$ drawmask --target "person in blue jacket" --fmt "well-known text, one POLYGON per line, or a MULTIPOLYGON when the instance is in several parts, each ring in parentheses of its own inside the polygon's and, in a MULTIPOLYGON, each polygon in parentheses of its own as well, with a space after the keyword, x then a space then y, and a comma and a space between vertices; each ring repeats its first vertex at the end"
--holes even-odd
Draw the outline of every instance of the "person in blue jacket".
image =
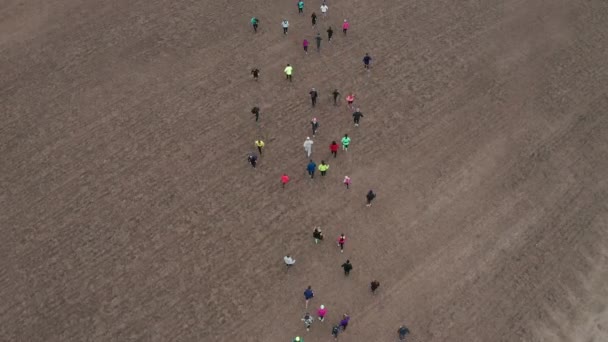
POLYGON ((311 179, 314 178, 314 175, 317 164, 312 160, 311 159, 307 166, 307 170, 309 175, 310 175, 311 179))

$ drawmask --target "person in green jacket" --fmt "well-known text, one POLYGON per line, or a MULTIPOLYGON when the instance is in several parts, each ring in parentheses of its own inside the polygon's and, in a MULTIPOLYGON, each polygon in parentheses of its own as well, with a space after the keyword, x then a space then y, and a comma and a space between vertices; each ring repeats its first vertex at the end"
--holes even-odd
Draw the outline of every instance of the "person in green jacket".
POLYGON ((304 1, 300 0, 297 4, 298 8, 298 12, 299 14, 303 14, 304 5, 304 1))
POLYGON ((255 18, 257 17, 252 17, 251 19, 251 23, 253 27, 255 33, 256 31, 257 33, 258 24, 259 26, 259 19, 255 18))
POLYGON ((347 151, 350 143, 351 141, 351 139, 346 133, 343 138, 341 140, 342 145, 342 149, 345 151, 347 151))
POLYGON ((318 168, 321 174, 321 176, 325 176, 326 172, 329 168, 329 165, 327 164, 323 161, 321 161, 320 166, 319 164, 318 168))

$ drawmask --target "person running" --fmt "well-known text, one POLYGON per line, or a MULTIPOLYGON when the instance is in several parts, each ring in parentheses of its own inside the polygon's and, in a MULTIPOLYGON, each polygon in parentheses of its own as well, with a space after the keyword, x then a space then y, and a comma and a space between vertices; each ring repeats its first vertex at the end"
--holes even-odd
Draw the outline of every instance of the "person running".
POLYGON ((282 22, 283 34, 286 35, 287 35, 289 26, 289 23, 287 19, 283 19, 282 22))
POLYGON ((327 310, 324 305, 320 305, 319 309, 317 310, 318 318, 319 320, 323 322, 325 317, 327 313, 327 310))
POLYGON ((323 2, 320 8, 322 14, 324 18, 325 17, 327 16, 328 7, 326 3, 324 2, 323 2))
POLYGON ((347 19, 344 19, 344 21, 342 25, 342 28, 344 36, 348 35, 347 34, 347 32, 350 26, 349 21, 348 23, 347 19))
POLYGON ((330 150, 334 157, 335 158, 337 157, 337 153, 339 148, 339 145, 335 142, 337 141, 332 141, 332 143, 330 145, 330 150))
POLYGON ((320 34, 321 33, 317 33, 316 37, 315 38, 316 42, 317 52, 320 52, 320 50, 322 38, 320 34))
POLYGON ((292 82, 292 78, 293 68, 290 64, 287 64, 284 70, 285 76, 286 74, 286 79, 292 82))
POLYGON ((303 14, 304 6, 304 1, 300 1, 302 0, 298 1, 297 5, 298 9, 298 14, 303 14))
POLYGON ((337 102, 340 94, 338 90, 336 89, 334 89, 334 91, 332 93, 333 98, 334 106, 337 106, 338 104, 337 102))
POLYGON ((404 341, 406 338, 406 337, 410 332, 408 328, 404 325, 400 326, 397 332, 398 332, 398 337, 400 341, 404 341))
POLYGON ((326 32, 327 32, 328 38, 328 42, 331 43, 331 40, 333 35, 333 31, 330 25, 329 27, 326 32))
POLYGON ((257 81, 258 81, 259 76, 260 72, 261 71, 257 68, 255 68, 251 70, 251 74, 254 80, 257 81))
POLYGON ((346 99, 347 103, 347 106, 351 109, 352 109, 354 100, 355 100, 355 96, 352 92, 351 94, 347 95, 346 99))
POLYGON ((303 145, 303 146, 308 158, 310 158, 310 157, 312 153, 312 146, 314 142, 309 138, 311 137, 307 137, 303 145))
POLYGON ((332 335, 336 342, 338 339, 338 335, 340 331, 340 326, 338 325, 336 325, 332 327, 332 335))
POLYGON ((330 166, 323 161, 321 161, 321 163, 318 167, 319 170, 321 174, 321 176, 325 176, 326 173, 330 166))
POLYGON ((348 148, 351 142, 351 139, 346 133, 343 138, 341 140, 342 146, 342 150, 347 151, 348 151, 348 148))
POLYGON ((307 167, 307 171, 311 179, 315 178, 314 177, 314 175, 316 168, 316 163, 311 159, 308 164, 307 167))
POLYGON ((302 322, 303 320, 306 327, 307 332, 310 331, 310 328, 313 322, 314 322, 314 318, 307 312, 302 319, 302 322))
POLYGON ((261 140, 256 140, 255 142, 255 146, 256 146, 259 152, 260 156, 262 155, 262 150, 265 145, 265 143, 261 140))
POLYGON ((291 342, 304 342, 304 341, 301 337, 297 336, 293 339, 293 341, 291 342))
POLYGON ((309 93, 311 99, 312 105, 312 107, 315 107, 317 101, 318 95, 318 93, 315 88, 311 88, 310 92, 309 93))
POLYGON ((323 240, 324 236, 322 232, 320 227, 315 227, 314 231, 313 232, 313 237, 315 240, 315 244, 318 244, 320 240, 321 241, 323 240))
POLYGON ((340 322, 340 326, 343 332, 344 331, 345 331, 348 325, 350 320, 350 317, 347 313, 343 314, 343 318, 340 322))
POLYGON ((313 137, 315 137, 315 136, 318 131, 320 124, 317 119, 318 118, 314 117, 311 122, 312 132, 313 137))
POLYGON ((311 16, 312 27, 314 28, 316 26, 317 20, 317 16, 315 12, 313 12, 311 16))
POLYGON ((252 17, 251 19, 251 23, 254 30, 254 33, 257 33, 257 29, 259 24, 259 19, 255 17, 252 17))
POLYGON ((346 238, 345 234, 342 233, 337 239, 338 247, 340 247, 341 254, 344 250, 345 241, 346 243, 346 238))
POLYGON ((305 291, 304 292, 305 303, 305 307, 308 308, 309 300, 313 298, 314 298, 314 293, 310 285, 309 285, 305 291))
POLYGON ((380 284, 377 280, 373 280, 370 284, 370 288, 372 293, 375 294, 375 291, 379 288, 380 284))
POLYGON ((367 52, 363 58, 364 68, 364 69, 368 70, 370 69, 370 65, 372 60, 372 58, 367 52))
POLYGON ((351 182, 351 178, 349 176, 345 176, 343 182, 343 183, 346 187, 346 189, 349 189, 351 182))
POLYGON ((367 207, 371 207, 373 199, 374 200, 376 196, 376 194, 372 191, 374 190, 369 190, 369 191, 366 196, 367 203, 366 205, 367 207))
POLYGON ((295 264, 296 260, 294 259, 293 259, 289 254, 284 257, 284 262, 287 267, 288 268, 295 264))
POLYGON ((303 48, 305 52, 305 54, 308 54, 308 49, 309 43, 307 39, 304 39, 303 42, 303 48))
POLYGON ((357 127, 359 126, 360 118, 364 116, 360 111, 360 110, 358 107, 353 114, 352 114, 354 122, 355 127, 357 127))
POLYGON ((256 106, 252 108, 251 112, 254 116, 255 114, 255 121, 258 122, 260 113, 260 108, 256 106))
POLYGON ((349 260, 345 260, 347 261, 340 266, 344 269, 344 273, 347 277, 348 276, 350 272, 353 268, 353 267, 349 260))
POLYGON ((254 169, 255 167, 256 169, 257 161, 257 156, 255 154, 251 153, 248 156, 248 161, 254 169))
POLYGON ((281 177, 282 188, 284 189, 286 185, 290 180, 290 178, 287 174, 283 174, 281 177))

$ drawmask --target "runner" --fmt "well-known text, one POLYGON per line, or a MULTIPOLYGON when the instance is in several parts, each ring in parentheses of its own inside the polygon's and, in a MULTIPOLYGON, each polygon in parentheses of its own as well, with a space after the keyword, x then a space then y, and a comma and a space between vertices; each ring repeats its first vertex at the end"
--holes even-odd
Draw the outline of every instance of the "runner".
POLYGON ((328 6, 327 5, 324 0, 320 8, 321 10, 321 12, 324 18, 325 16, 326 18, 327 14, 328 6))
POLYGON ((304 1, 300 1, 302 0, 298 1, 297 5, 298 9, 298 14, 303 14, 304 5, 304 1))
POLYGON ((316 227, 313 232, 313 237, 315 240, 315 244, 318 244, 320 240, 321 241, 322 241, 324 237, 320 227, 316 227))
POLYGON ((292 82, 292 78, 293 68, 290 64, 287 64, 284 70, 285 76, 286 74, 286 79, 292 82))
POLYGON ((313 317, 307 312, 302 319, 302 322, 303 320, 306 327, 307 332, 309 331, 311 326, 314 321, 314 317, 313 317))
POLYGON ((369 191, 366 196, 367 203, 366 205, 367 207, 371 207, 373 199, 374 200, 376 196, 376 194, 372 191, 374 190, 369 190, 369 191))
POLYGON ((314 298, 314 293, 310 285, 309 285, 305 291, 304 290, 305 303, 305 307, 308 308, 309 300, 313 298, 314 298))
POLYGON ((256 140, 255 142, 255 146, 256 146, 259 152, 260 156, 262 156, 262 150, 265 145, 265 143, 261 140, 256 140))
POLYGON ((256 106, 252 108, 251 112, 254 116, 255 114, 255 121, 258 122, 260 113, 260 108, 256 106))
POLYGON ((360 111, 360 110, 358 107, 353 114, 352 114, 354 122, 355 127, 358 127, 359 125, 360 118, 364 116, 360 111))
POLYGON ((323 161, 321 161, 321 163, 318 167, 319 170, 321 174, 321 176, 325 176, 326 173, 330 166, 323 161))
POLYGON ((334 157, 335 158, 337 157, 337 153, 339 148, 339 145, 335 142, 337 141, 332 141, 332 143, 330 145, 330 150, 334 157))
POLYGON ((404 341, 406 338, 406 337, 410 332, 408 328, 404 325, 403 324, 400 328, 399 326, 398 333, 399 339, 400 341, 404 341))
POLYGON ((347 34, 347 32, 350 26, 349 21, 348 23, 347 19, 344 19, 344 21, 342 25, 342 28, 344 36, 348 35, 347 34))
POLYGON ((338 339, 338 335, 340 331, 340 326, 338 325, 336 325, 332 327, 332 335, 336 342, 338 339))
POLYGON ((355 100, 355 94, 351 93, 346 97, 347 105, 350 109, 352 109, 354 100, 355 100))
POLYGON ((344 269, 344 273, 347 277, 348 276, 350 272, 353 268, 353 267, 349 260, 346 260, 346 262, 340 266, 344 269))
POLYGON ((320 305, 320 306, 317 312, 318 315, 318 319, 323 322, 324 320, 324 318, 327 312, 327 310, 324 305, 320 305))
POLYGON ((311 122, 312 130, 312 134, 314 138, 315 136, 318 131, 320 124, 317 119, 318 118, 314 117, 311 122))
POLYGON ((318 93, 315 88, 312 88, 309 93, 311 99, 312 105, 312 107, 315 107, 317 101, 318 95, 318 93))
POLYGON ((311 137, 307 137, 303 145, 304 149, 307 154, 307 156, 309 159, 312 153, 312 146, 314 142, 309 138, 311 137))
POLYGON ((293 339, 293 341, 291 342, 304 342, 304 341, 301 337, 297 336, 293 339))
POLYGON ((346 187, 346 189, 349 189, 349 187, 351 183, 351 178, 349 176, 345 176, 343 182, 343 183, 346 187))
POLYGON ((289 176, 287 174, 283 174, 281 177, 282 188, 284 189, 286 185, 290 180, 289 176))
POLYGON ((342 150, 347 151, 351 141, 351 139, 346 133, 343 138, 341 140, 342 146, 342 150))
POLYGON ((294 259, 293 259, 289 254, 284 257, 284 262, 288 268, 295 264, 296 260, 294 259))
POLYGON ((304 39, 303 42, 303 48, 305 52, 305 54, 308 54, 308 49, 309 43, 307 39, 304 39))
POLYGON ((337 89, 334 89, 334 91, 332 93, 333 98, 334 106, 337 106, 338 105, 337 101, 338 99, 340 94, 337 89))
POLYGON ((328 42, 331 43, 331 40, 333 35, 333 31, 331 27, 332 26, 330 26, 327 31, 328 38, 328 42))
POLYGON ((255 68, 251 70, 251 72, 252 76, 255 81, 258 81, 259 75, 260 74, 260 70, 257 68, 255 68))
POLYGON ((317 16, 315 12, 313 12, 311 16, 312 27, 315 28, 317 21, 317 16))
POLYGON ((373 280, 370 284, 370 288, 372 293, 375 294, 375 291, 379 288, 380 284, 377 280, 373 280))
POLYGON ((289 26, 289 23, 287 19, 283 19, 282 22, 283 34, 286 35, 287 35, 289 26))
POLYGON ((257 33, 257 27, 258 29, 259 22, 258 18, 254 17, 251 18, 251 23, 254 30, 254 33, 257 33))
POLYGON ((315 178, 314 177, 314 175, 316 168, 316 163, 311 159, 308 164, 307 167, 307 171, 311 179, 315 178))
POLYGON ((320 50, 322 38, 320 34, 321 33, 317 33, 316 37, 315 37, 317 49, 317 52, 320 52, 320 50))
POLYGON ((248 156, 248 161, 254 169, 255 167, 256 169, 257 161, 257 157, 254 153, 250 153, 248 156))
POLYGON ((340 322, 340 326, 342 329, 342 331, 345 331, 349 323, 350 318, 348 314, 345 313, 343 316, 343 318, 340 322))
POLYGON ((364 69, 369 70, 370 68, 370 64, 372 60, 372 58, 367 52, 363 58, 364 68, 364 69))
POLYGON ((338 247, 340 247, 341 254, 344 250, 345 241, 346 243, 346 238, 345 234, 342 233, 337 239, 338 247))

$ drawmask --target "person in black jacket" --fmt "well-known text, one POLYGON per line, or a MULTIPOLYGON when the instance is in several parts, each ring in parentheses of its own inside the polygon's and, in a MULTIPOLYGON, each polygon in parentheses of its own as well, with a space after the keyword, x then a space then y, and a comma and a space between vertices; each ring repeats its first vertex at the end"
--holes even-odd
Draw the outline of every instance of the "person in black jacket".
POLYGON ((359 125, 360 118, 364 116, 360 111, 360 110, 358 107, 355 112, 353 112, 352 116, 353 114, 354 123, 355 127, 358 127, 359 125))
POLYGON ((340 266, 344 269, 344 273, 347 277, 349 274, 349 273, 353 268, 353 267, 349 260, 346 260, 346 262, 340 266))
POLYGON ((311 98, 312 106, 315 107, 317 101, 318 95, 318 93, 315 88, 312 88, 309 94, 311 98))
POLYGON ((376 196, 376 194, 372 191, 374 190, 369 190, 369 191, 366 196, 367 202, 366 206, 369 207, 371 207, 373 199, 374 200, 376 196))
POLYGON ((255 114, 255 120, 257 123, 259 119, 260 109, 260 108, 256 106, 252 108, 251 112, 254 116, 255 114))
POLYGON ((322 232, 320 228, 321 227, 316 227, 313 232, 313 238, 315 239, 315 243, 318 244, 320 240, 321 241, 322 241, 324 237, 322 232))

